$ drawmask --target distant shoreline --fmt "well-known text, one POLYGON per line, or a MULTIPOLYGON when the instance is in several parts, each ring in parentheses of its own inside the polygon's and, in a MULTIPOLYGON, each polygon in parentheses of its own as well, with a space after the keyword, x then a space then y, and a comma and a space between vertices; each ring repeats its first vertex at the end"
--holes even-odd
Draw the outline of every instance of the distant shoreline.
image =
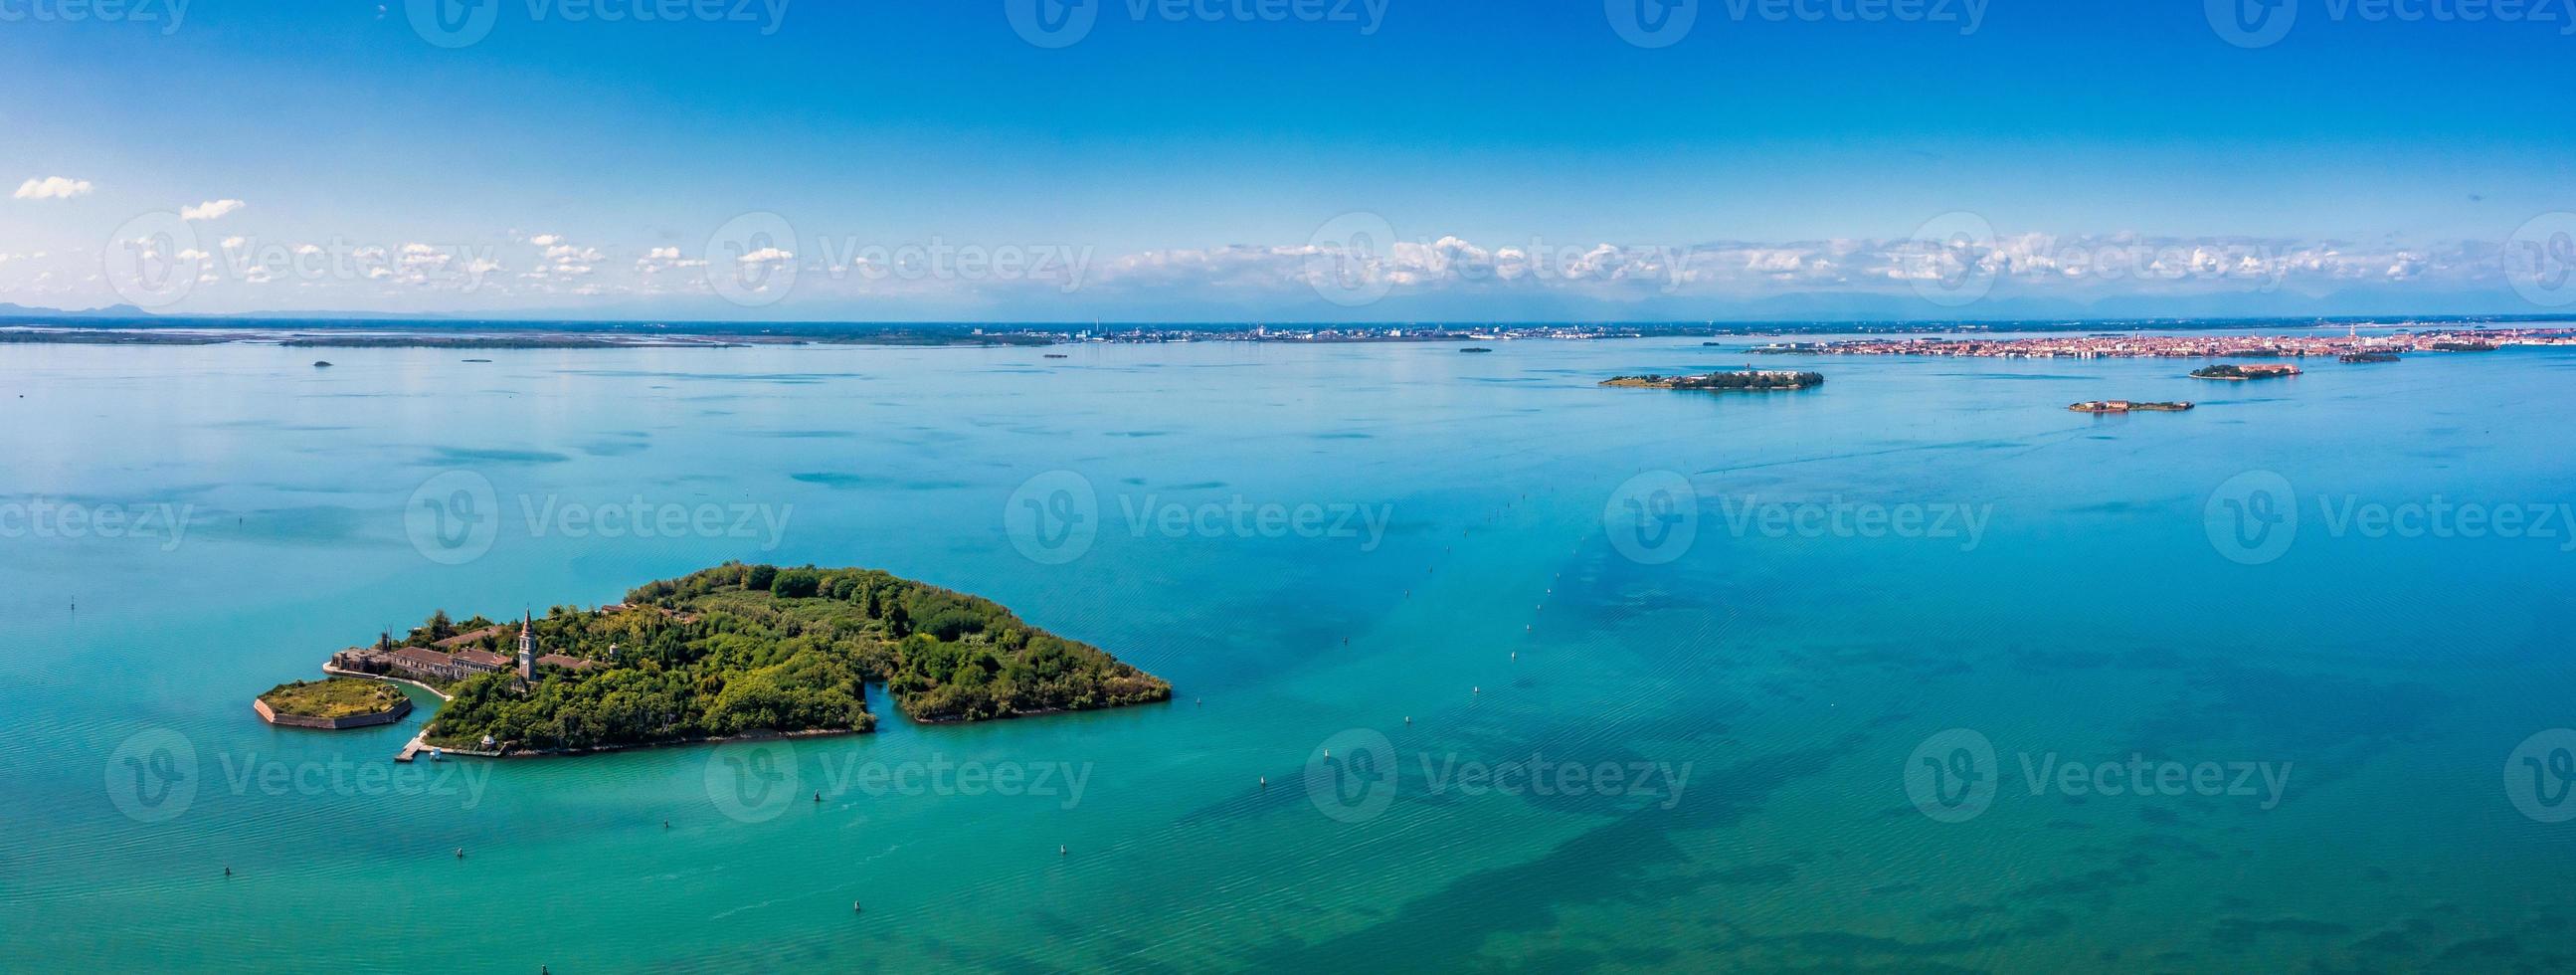
MULTIPOLYGON (((505 320, 390 316, 159 316, 134 310, 59 312, 0 307, 0 345, 183 345, 264 344, 295 348, 551 349, 638 348, 734 348, 750 346, 1037 347, 1079 344, 1153 344, 1207 342, 1294 344, 1417 343, 1831 335, 2040 334, 2080 333, 2134 338, 2250 329, 2298 332, 2350 329, 2474 332, 2570 321, 2567 315, 2484 315, 1895 321, 1891 320, 1416 323, 1071 323, 505 320)), ((1826 351, 1783 347, 1747 351, 1826 351)))

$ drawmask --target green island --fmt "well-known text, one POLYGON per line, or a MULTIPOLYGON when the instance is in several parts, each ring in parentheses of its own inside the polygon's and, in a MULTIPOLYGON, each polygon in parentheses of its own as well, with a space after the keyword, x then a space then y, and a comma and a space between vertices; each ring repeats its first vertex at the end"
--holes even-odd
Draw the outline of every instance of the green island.
POLYGON ((1612 387, 1720 391, 1753 391, 1796 390, 1821 385, 1825 377, 1815 372, 1746 369, 1696 375, 1674 376, 1653 375, 1621 376, 1604 381, 1599 385, 1612 387))
POLYGON ((2344 363, 2384 363, 2401 361, 2401 356, 2395 353, 2379 351, 2362 351, 2341 354, 2337 361, 2344 363))
POLYGON ((2166 402, 2150 401, 2105 400, 2081 402, 2069 405, 2068 410, 2089 413, 2123 413, 2135 411, 2166 412, 2188 411, 2196 407, 2192 401, 2172 401, 2166 402))
POLYGON ((420 680, 451 697, 423 733, 425 743, 459 751, 560 753, 766 734, 868 732, 876 726, 862 691, 866 682, 882 683, 908 717, 926 723, 974 721, 1168 701, 1172 687, 1095 647, 1036 628, 993 601, 869 569, 729 564, 631 589, 624 603, 589 611, 559 606, 522 624, 434 615, 404 640, 335 654, 332 670, 420 680))
POLYGON ((2298 366, 2283 364, 2216 364, 2192 371, 2189 375, 2193 378, 2213 380, 2235 381, 2294 376, 2302 373, 2298 366))
POLYGON ((336 677, 321 680, 288 682, 277 686, 255 699, 255 709, 263 719, 273 724, 330 729, 352 728, 391 723, 407 715, 411 709, 410 699, 391 684, 361 679, 336 677))

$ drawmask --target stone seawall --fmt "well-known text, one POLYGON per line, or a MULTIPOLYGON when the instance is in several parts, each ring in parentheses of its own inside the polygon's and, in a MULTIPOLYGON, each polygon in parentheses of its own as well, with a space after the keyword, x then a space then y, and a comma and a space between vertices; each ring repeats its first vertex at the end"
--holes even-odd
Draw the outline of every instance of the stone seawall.
POLYGON ((294 715, 277 714, 264 700, 254 700, 254 709, 263 720, 275 725, 325 730, 343 730, 396 723, 409 715, 414 706, 407 696, 389 710, 378 713, 331 719, 294 715))

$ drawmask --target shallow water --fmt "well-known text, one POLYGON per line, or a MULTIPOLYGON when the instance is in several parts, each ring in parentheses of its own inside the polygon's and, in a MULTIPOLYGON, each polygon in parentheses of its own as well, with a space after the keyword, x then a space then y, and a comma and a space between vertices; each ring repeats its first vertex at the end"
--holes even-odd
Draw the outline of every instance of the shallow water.
POLYGON ((2466 537, 2457 509, 2539 513, 2576 499, 2575 352, 2516 350, 2359 367, 2316 361, 2296 380, 2226 385, 2185 379, 2189 362, 1795 359, 1830 381, 1804 393, 1701 395, 1594 387, 1608 375, 1741 364, 1695 339, 1403 346, 1157 345, 1038 349, 332 350, 327 371, 298 349, 0 347, 0 502, 0 611, 10 623, 0 690, 0 965, 268 970, 1043 969, 1887 968, 1917 970, 2566 969, 2576 831, 2549 730, 2576 724, 2564 631, 2576 524, 2466 537), (538 761, 389 763, 420 723, 332 734, 265 727, 249 697, 441 606, 460 615, 612 602, 630 585, 730 559, 868 565, 987 596, 1173 681, 1172 705, 958 727, 885 720, 878 735, 538 761), (23 527, 39 505, 182 515, 186 529, 23 527), (2199 400, 2191 413, 2087 417, 2062 406, 2099 397, 2199 400), (612 511, 679 512, 687 530, 640 538, 612 511))

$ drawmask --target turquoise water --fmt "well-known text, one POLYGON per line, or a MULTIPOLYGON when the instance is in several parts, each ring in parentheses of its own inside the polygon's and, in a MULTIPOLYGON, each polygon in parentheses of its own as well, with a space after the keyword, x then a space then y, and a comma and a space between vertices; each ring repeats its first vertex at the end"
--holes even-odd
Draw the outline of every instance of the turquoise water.
POLYGON ((1607 375, 1740 364, 1690 339, 1449 347, 1200 344, 1028 350, 788 349, 451 352, 287 349, 0 347, 1 567, 0 723, 0 968, 412 971, 1261 969, 2564 970, 2576 822, 2555 822, 2552 730, 2576 724, 2565 634, 2574 525, 2543 538, 2371 529, 2338 511, 2544 510, 2576 498, 2576 352, 2521 350, 2360 367, 2313 361, 2299 379, 2229 386, 2184 379, 2187 362, 1797 359, 1831 381, 1806 393, 1711 396, 1594 388, 1607 375), (628 585, 730 559, 867 565, 988 596, 1173 681, 1172 705, 958 727, 886 721, 877 735, 544 761, 389 763, 420 723, 334 734, 265 727, 248 699, 341 648, 444 607, 463 615, 614 601, 628 585), (2027 771, 2124 765, 2132 758, 2279 776, 2115 796, 2027 771), (419 491, 489 485, 490 532, 455 549, 420 531, 419 491), (185 533, 21 528, 37 504, 185 513, 185 533), (642 539, 555 516, 639 504, 649 512, 717 507, 716 527, 642 539), (2299 523, 2219 520, 2249 485, 2285 484, 2299 523), (2194 412, 2093 418, 2061 407, 2098 397, 2199 400, 2194 412), (1987 793, 1907 778, 1965 742, 1987 793), (1560 788, 1472 785, 1474 767, 1545 770, 1560 788), (1021 788, 929 782, 934 762, 1020 777, 1021 788), (1616 786, 1561 788, 1607 766, 1616 786))

